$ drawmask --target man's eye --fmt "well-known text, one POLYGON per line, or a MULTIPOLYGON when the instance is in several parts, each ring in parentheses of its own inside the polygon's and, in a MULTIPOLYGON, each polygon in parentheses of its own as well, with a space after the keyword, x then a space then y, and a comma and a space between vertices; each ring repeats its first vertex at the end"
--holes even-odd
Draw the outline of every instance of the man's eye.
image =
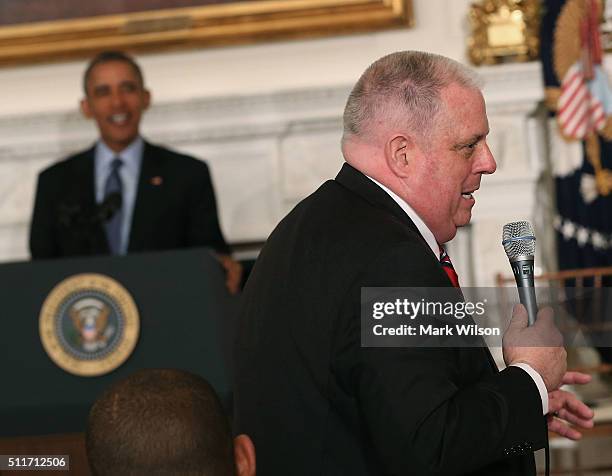
POLYGON ((465 158, 471 158, 473 155, 478 144, 478 141, 472 143, 466 144, 461 147, 460 151, 465 158))

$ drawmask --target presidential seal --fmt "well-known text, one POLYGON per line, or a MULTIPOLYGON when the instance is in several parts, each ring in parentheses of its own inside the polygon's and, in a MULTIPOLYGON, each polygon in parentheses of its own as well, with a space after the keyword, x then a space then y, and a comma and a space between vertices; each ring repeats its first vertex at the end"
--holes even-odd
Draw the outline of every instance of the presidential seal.
POLYGON ((39 320, 39 328, 42 345, 52 361, 67 372, 81 376, 98 376, 108 373, 120 366, 131 354, 137 342, 139 333, 139 314, 131 295, 123 286, 110 277, 100 274, 79 274, 68 278, 57 285, 50 293, 43 304, 39 320))

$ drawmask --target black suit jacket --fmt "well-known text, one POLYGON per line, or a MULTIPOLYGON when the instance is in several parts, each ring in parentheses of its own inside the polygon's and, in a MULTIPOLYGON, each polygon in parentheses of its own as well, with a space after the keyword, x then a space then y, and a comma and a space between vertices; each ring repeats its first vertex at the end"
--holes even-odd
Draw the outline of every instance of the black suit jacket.
POLYGON ((346 163, 335 180, 324 183, 315 193, 297 205, 272 233, 261 253, 245 287, 235 353, 236 364, 235 391, 236 431, 252 436, 257 453, 258 474, 306 476, 325 475, 518 475, 535 474, 533 451, 544 446, 546 433, 539 392, 531 377, 518 367, 497 371, 486 348, 361 348, 360 343, 360 289, 365 286, 450 286, 449 280, 433 253, 403 210, 378 186, 346 163))
MULTIPOLYGON (((128 252, 148 251, 201 246, 208 246, 227 254, 228 248, 219 226, 214 192, 207 165, 200 160, 145 142, 142 162, 129 239, 128 252)), ((68 158, 51 166, 40 173, 30 231, 30 251, 33 259, 102 254, 108 254, 109 250, 98 207, 95 201, 94 147, 68 158)))

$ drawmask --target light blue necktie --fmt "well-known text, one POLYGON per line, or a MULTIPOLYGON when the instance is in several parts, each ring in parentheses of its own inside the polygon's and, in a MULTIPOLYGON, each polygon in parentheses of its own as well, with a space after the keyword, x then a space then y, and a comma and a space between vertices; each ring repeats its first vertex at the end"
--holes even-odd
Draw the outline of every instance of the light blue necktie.
MULTIPOLYGON (((121 237, 121 229, 123 213, 122 205, 105 224, 105 229, 108 243, 111 254, 116 255, 120 253, 121 237)), ((117 194, 122 198, 122 183, 119 171, 124 162, 119 158, 114 158, 111 164, 111 171, 106 181, 104 191, 104 200, 107 200, 110 195, 117 194)))

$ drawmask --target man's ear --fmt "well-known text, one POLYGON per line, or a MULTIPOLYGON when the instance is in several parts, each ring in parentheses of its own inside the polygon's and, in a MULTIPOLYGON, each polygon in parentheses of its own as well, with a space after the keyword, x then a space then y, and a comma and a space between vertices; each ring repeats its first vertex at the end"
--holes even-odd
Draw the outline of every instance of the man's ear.
POLYGON ((92 117, 92 113, 87 97, 84 97, 80 102, 80 108, 81 112, 85 117, 89 119, 92 117))
POLYGON ((250 437, 245 434, 241 434, 234 438, 234 456, 237 476, 255 476, 256 472, 256 458, 254 445, 250 437))
POLYGON ((414 143, 412 139, 405 135, 399 134, 392 137, 387 143, 385 149, 385 153, 386 159, 389 169, 393 171, 395 175, 401 178, 408 177, 412 155, 414 152, 414 143))

